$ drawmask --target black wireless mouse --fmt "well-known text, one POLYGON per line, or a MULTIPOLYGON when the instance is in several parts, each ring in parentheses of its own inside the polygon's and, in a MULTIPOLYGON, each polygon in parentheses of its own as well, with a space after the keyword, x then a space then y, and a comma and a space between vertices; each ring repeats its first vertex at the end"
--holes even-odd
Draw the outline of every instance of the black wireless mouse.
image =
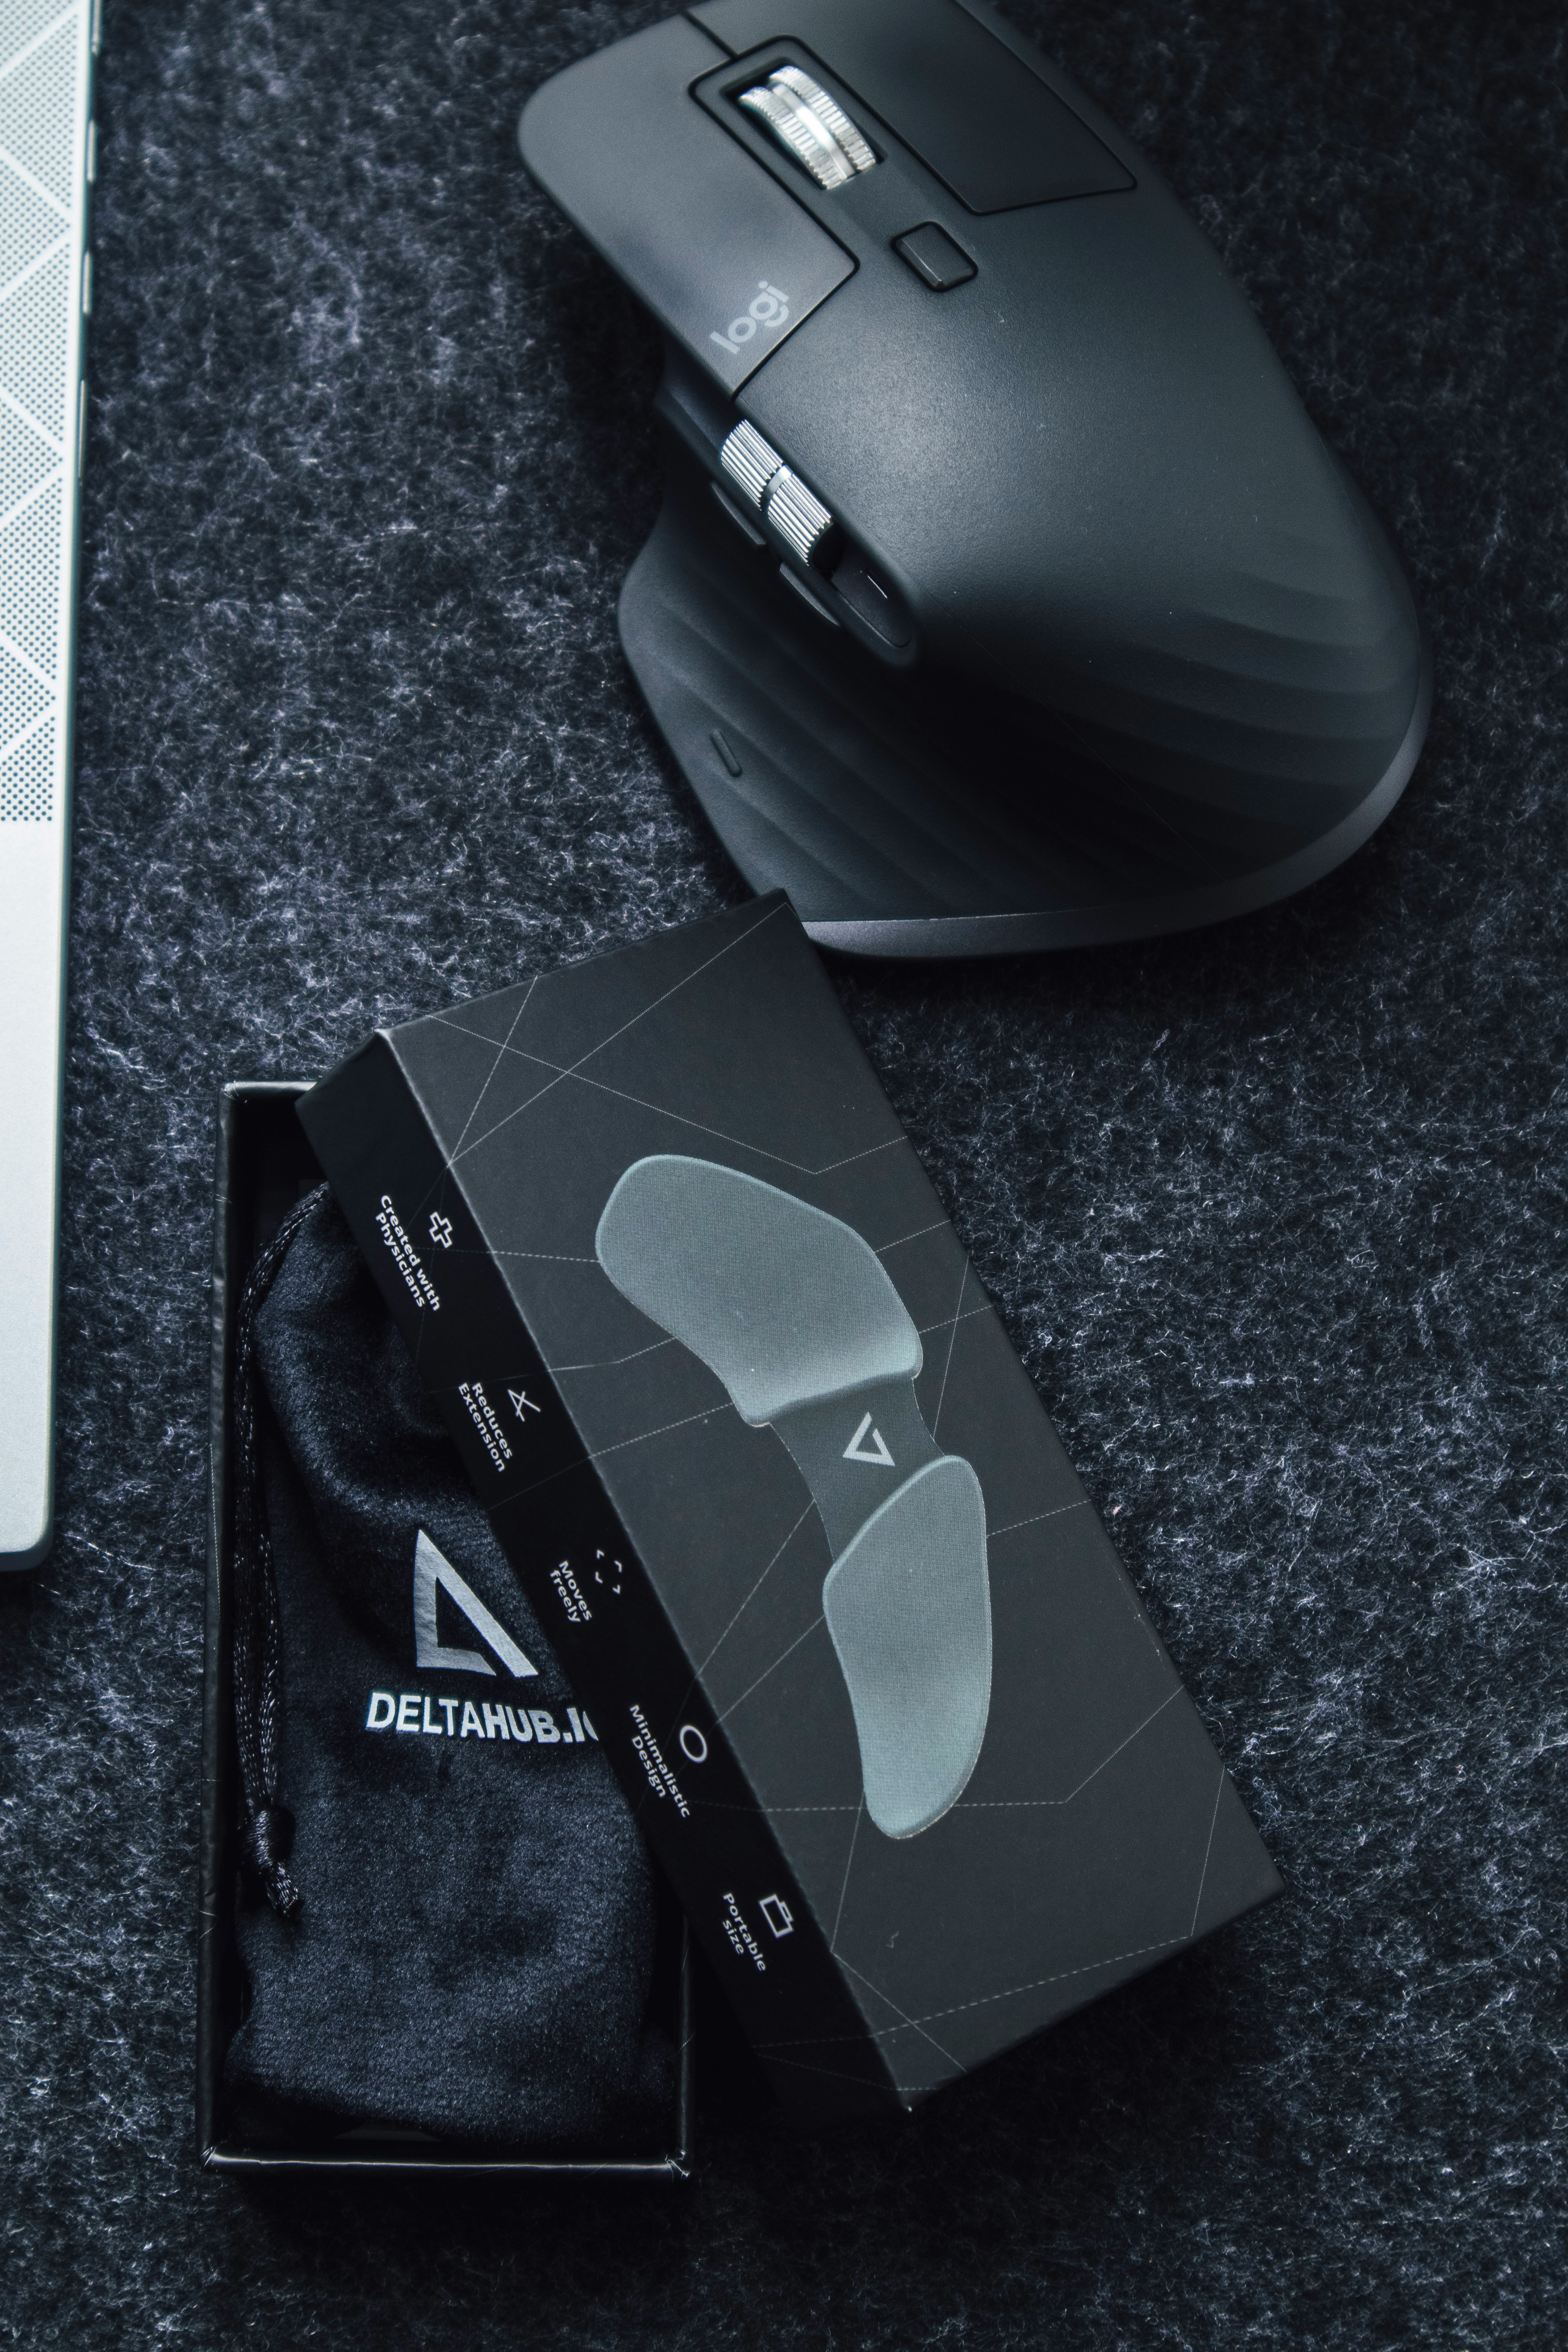
POLYGON ((619 619, 627 656, 675 756, 749 883, 784 889, 819 943, 877 955, 942 956, 1059 947, 1176 930, 1259 907, 1322 877, 1386 817, 1412 772, 1428 722, 1430 667, 1408 585, 1383 530, 1306 415, 1249 306, 1158 174, 1058 68, 976 0, 710 0, 564 69, 529 101, 520 131, 527 164, 663 326, 669 356, 657 406, 668 430, 668 487, 658 523, 625 583, 619 619))

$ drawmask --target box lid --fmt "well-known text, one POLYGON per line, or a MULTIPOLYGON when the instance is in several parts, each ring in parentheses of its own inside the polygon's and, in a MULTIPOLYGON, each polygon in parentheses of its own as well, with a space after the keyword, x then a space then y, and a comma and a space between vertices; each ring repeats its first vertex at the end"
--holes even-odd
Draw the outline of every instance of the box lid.
POLYGON ((1278 1891, 1278 1876, 803 932, 776 897, 386 1033, 308 1098, 300 1113, 520 1570, 533 1583, 647 1828, 781 2091, 802 2112, 913 2100, 1278 1891))

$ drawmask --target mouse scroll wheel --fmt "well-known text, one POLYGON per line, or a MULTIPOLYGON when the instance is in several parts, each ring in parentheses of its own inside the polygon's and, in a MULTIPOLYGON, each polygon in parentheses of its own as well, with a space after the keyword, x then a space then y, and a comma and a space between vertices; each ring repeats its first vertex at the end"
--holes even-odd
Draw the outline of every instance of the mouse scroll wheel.
POLYGON ((878 158, 862 133, 835 100, 800 68, 786 65, 771 73, 766 81, 742 93, 738 102, 761 119, 782 146, 802 163, 824 190, 837 189, 874 166, 878 158))
POLYGON ((722 467, 730 478, 806 565, 811 564, 835 543, 836 523, 834 516, 749 422, 742 422, 728 436, 720 453, 722 467))

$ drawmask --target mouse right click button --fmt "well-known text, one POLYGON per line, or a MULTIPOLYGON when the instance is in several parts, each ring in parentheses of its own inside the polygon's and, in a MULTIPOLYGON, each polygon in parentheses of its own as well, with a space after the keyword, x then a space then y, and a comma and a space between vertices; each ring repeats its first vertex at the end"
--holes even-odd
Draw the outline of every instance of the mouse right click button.
POLYGON ((942 292, 973 278, 977 272, 976 264, 946 231, 935 223, 925 223, 893 239, 894 249, 930 289, 942 292))

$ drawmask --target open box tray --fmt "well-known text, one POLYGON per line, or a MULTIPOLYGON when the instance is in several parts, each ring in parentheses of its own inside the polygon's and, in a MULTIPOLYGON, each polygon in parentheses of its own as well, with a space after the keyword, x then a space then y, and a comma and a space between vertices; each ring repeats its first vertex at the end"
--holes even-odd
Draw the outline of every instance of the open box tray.
POLYGON ((321 1171, 294 1112, 303 1082, 237 1082, 220 1097, 212 1309, 209 1506, 204 1672, 196 2071, 196 2131, 202 2166, 211 2172, 254 2173, 308 2168, 431 2174, 573 2173, 678 2179, 687 2175, 692 2074, 691 1967, 684 1922, 666 1889, 655 1999, 668 2002, 679 2057, 675 2095, 661 2152, 618 2153, 612 2149, 542 2157, 475 2147, 344 2138, 296 2146, 246 2141, 227 2113, 222 2081, 224 2057, 242 2011, 243 1979, 233 1927, 237 1866, 237 1772, 231 1691, 231 1468, 228 1442, 234 1364, 233 1321, 247 1268, 293 1203, 321 1180, 321 1171))

